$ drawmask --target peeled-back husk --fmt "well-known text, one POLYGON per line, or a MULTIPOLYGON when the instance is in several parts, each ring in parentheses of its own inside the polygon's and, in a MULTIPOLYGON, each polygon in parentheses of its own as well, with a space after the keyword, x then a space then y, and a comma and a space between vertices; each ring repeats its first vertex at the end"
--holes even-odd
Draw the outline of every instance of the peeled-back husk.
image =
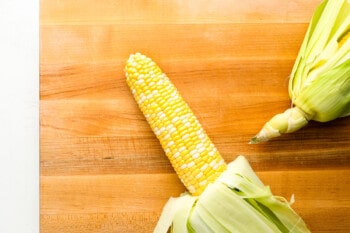
POLYGON ((290 203, 283 198, 273 195, 269 187, 264 185, 255 173, 244 156, 238 156, 234 161, 229 164, 227 170, 213 183, 208 186, 201 196, 193 196, 187 193, 178 198, 171 198, 164 208, 160 219, 154 232, 157 233, 166 233, 170 227, 172 233, 213 233, 218 232, 223 233, 227 232, 248 233, 254 232, 275 233, 308 233, 310 232, 301 217, 291 208, 290 203))

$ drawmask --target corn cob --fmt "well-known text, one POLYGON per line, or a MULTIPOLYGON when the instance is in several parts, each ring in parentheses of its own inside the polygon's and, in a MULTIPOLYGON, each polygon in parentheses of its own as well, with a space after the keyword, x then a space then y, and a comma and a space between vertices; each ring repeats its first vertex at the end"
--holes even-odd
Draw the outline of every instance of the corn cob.
POLYGON ((197 119, 189 107, 180 95, 176 88, 169 79, 151 59, 139 53, 130 56, 126 64, 125 70, 127 83, 130 88, 135 99, 153 131, 159 140, 166 154, 178 176, 189 192, 193 195, 200 195, 205 189, 208 184, 214 182, 226 168, 226 164, 216 148, 209 138, 197 119))
POLYGON ((310 233, 307 227, 301 218, 295 213, 287 202, 280 197, 274 197, 269 188, 263 184, 253 171, 248 162, 243 156, 238 156, 234 161, 227 165, 188 106, 184 101, 175 87, 157 65, 149 58, 138 53, 129 57, 125 70, 128 84, 136 100, 178 175, 191 194, 185 193, 177 198, 170 198, 163 210, 153 233, 167 233, 170 227, 172 233, 207 232, 235 232, 239 233, 256 232, 271 232, 275 233, 290 232, 310 233))

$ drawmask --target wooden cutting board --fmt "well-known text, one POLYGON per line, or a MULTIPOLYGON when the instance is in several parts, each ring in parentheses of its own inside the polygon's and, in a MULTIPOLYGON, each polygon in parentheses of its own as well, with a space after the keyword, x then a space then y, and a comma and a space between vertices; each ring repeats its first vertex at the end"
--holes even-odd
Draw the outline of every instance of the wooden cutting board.
POLYGON ((126 84, 123 68, 130 53, 141 52, 153 58, 174 83, 194 112, 226 161, 231 161, 239 154, 245 155, 261 179, 270 186, 274 194, 290 198, 294 193, 296 201, 293 207, 303 218, 313 232, 319 233, 350 232, 350 117, 323 124, 312 122, 302 130, 259 145, 248 145, 248 141, 272 115, 283 111, 291 105, 287 91, 289 75, 314 9, 321 0, 198 1, 167 1, 53 0, 40 0, 40 109, 41 223, 41 233, 82 232, 152 232, 164 205, 170 196, 178 196, 185 190, 175 174, 158 142, 137 106, 126 84))

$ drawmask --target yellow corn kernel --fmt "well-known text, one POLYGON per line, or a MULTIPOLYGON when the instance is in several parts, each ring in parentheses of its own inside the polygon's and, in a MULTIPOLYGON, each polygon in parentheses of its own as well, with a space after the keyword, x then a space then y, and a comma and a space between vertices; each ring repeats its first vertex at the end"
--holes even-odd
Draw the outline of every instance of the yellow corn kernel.
POLYGON ((182 98, 176 88, 156 64, 149 58, 139 53, 130 56, 127 61, 125 69, 127 82, 140 108, 161 144, 174 169, 185 186, 194 195, 200 195, 204 190, 208 184, 216 180, 221 173, 226 169, 226 165, 223 159, 188 106, 182 98))

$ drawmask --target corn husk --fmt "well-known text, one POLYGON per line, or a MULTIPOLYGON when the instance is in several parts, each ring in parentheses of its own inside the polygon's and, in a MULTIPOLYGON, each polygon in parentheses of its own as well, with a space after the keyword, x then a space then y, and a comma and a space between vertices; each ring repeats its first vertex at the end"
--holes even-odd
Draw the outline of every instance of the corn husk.
POLYGON ((294 132, 305 126, 311 120, 322 122, 327 122, 342 117, 350 115, 350 0, 324 0, 316 9, 310 23, 293 68, 290 77, 288 89, 290 98, 292 102, 292 107, 284 112, 275 116, 268 121, 257 135, 251 139, 250 143, 256 143, 269 140, 282 134, 294 132))
POLYGON ((214 233, 218 232, 223 233, 227 232, 248 233, 256 232, 273 233, 303 233, 310 232, 301 217, 291 209, 290 203, 283 198, 273 195, 269 187, 264 185, 255 173, 244 156, 238 156, 235 160, 228 165, 227 169, 214 183, 210 184, 200 196, 193 196, 187 193, 177 198, 171 198, 165 206, 159 221, 153 233, 166 233, 171 226, 171 232, 176 233, 214 233))

